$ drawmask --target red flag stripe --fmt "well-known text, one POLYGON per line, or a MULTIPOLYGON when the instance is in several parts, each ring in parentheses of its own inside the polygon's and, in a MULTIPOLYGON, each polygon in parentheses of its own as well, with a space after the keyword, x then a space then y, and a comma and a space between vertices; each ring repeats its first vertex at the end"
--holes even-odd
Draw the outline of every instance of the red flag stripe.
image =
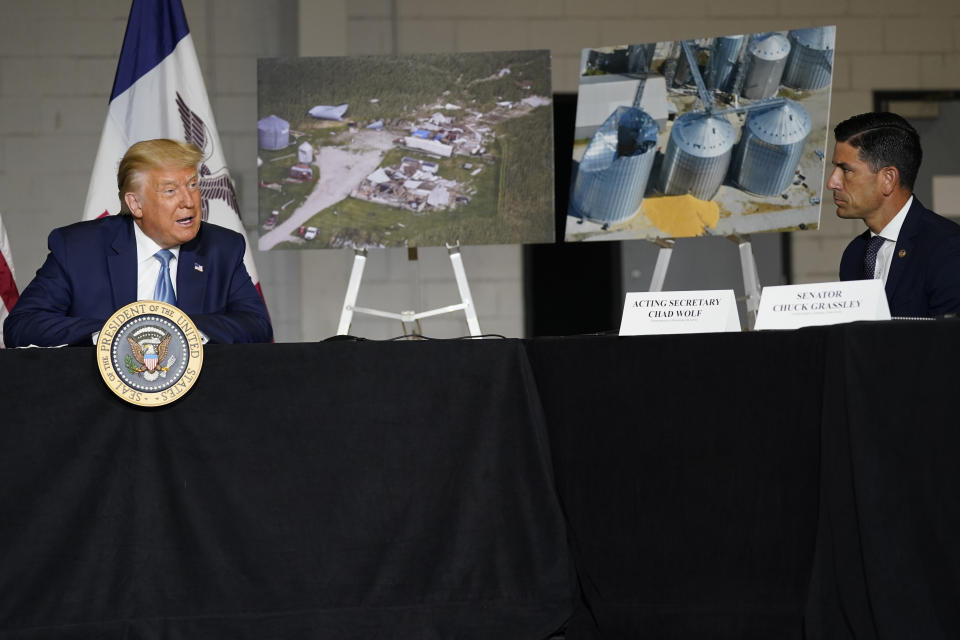
POLYGON ((0 252, 0 299, 8 311, 12 309, 19 297, 18 291, 14 279, 13 274, 3 254, 0 252))

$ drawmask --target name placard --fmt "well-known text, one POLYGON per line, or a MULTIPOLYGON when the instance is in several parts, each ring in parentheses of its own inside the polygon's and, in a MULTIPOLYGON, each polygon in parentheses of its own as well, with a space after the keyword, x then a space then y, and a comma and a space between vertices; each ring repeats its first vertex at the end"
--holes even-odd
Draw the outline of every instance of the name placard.
POLYGON ((759 330, 772 329, 792 329, 808 326, 825 325, 867 320, 890 320, 890 314, 882 279, 764 287, 762 291, 755 328, 759 330))
POLYGON ((733 290, 709 290, 705 291, 644 292, 627 292, 619 335, 639 335, 741 331, 733 290))

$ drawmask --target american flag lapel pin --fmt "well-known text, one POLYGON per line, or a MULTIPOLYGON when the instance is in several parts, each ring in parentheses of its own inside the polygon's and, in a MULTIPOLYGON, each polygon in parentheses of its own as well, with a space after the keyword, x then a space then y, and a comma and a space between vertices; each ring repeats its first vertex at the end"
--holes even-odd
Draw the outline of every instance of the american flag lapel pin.
POLYGON ((204 266, 198 263, 195 263, 193 269, 194 267, 194 270, 202 273, 204 270, 204 266))

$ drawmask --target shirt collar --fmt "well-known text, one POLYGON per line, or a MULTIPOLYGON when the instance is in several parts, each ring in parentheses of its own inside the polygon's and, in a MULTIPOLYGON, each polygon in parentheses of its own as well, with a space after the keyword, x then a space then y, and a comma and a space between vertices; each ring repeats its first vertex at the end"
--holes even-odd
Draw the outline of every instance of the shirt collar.
MULTIPOLYGON (((137 258, 138 264, 143 263, 153 258, 154 254, 162 248, 142 231, 139 225, 134 220, 134 231, 137 248, 137 258)), ((180 245, 169 248, 177 260, 179 257, 180 245)))
POLYGON ((895 217, 883 228, 879 234, 876 234, 871 231, 871 238, 877 235, 881 235, 884 239, 896 243, 901 229, 906 217, 907 212, 912 204, 914 197, 911 195, 895 217))

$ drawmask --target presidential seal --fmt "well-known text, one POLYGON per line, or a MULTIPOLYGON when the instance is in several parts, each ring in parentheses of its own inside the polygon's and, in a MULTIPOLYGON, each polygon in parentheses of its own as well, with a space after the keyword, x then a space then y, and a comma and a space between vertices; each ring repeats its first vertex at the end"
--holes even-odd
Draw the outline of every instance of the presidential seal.
POLYGON ((203 359, 203 349, 200 335, 192 320, 177 307, 162 302, 148 300, 134 302, 115 311, 101 329, 96 348, 98 368, 107 386, 120 398, 132 404, 149 407, 165 405, 181 397, 193 386, 200 372, 203 359))

